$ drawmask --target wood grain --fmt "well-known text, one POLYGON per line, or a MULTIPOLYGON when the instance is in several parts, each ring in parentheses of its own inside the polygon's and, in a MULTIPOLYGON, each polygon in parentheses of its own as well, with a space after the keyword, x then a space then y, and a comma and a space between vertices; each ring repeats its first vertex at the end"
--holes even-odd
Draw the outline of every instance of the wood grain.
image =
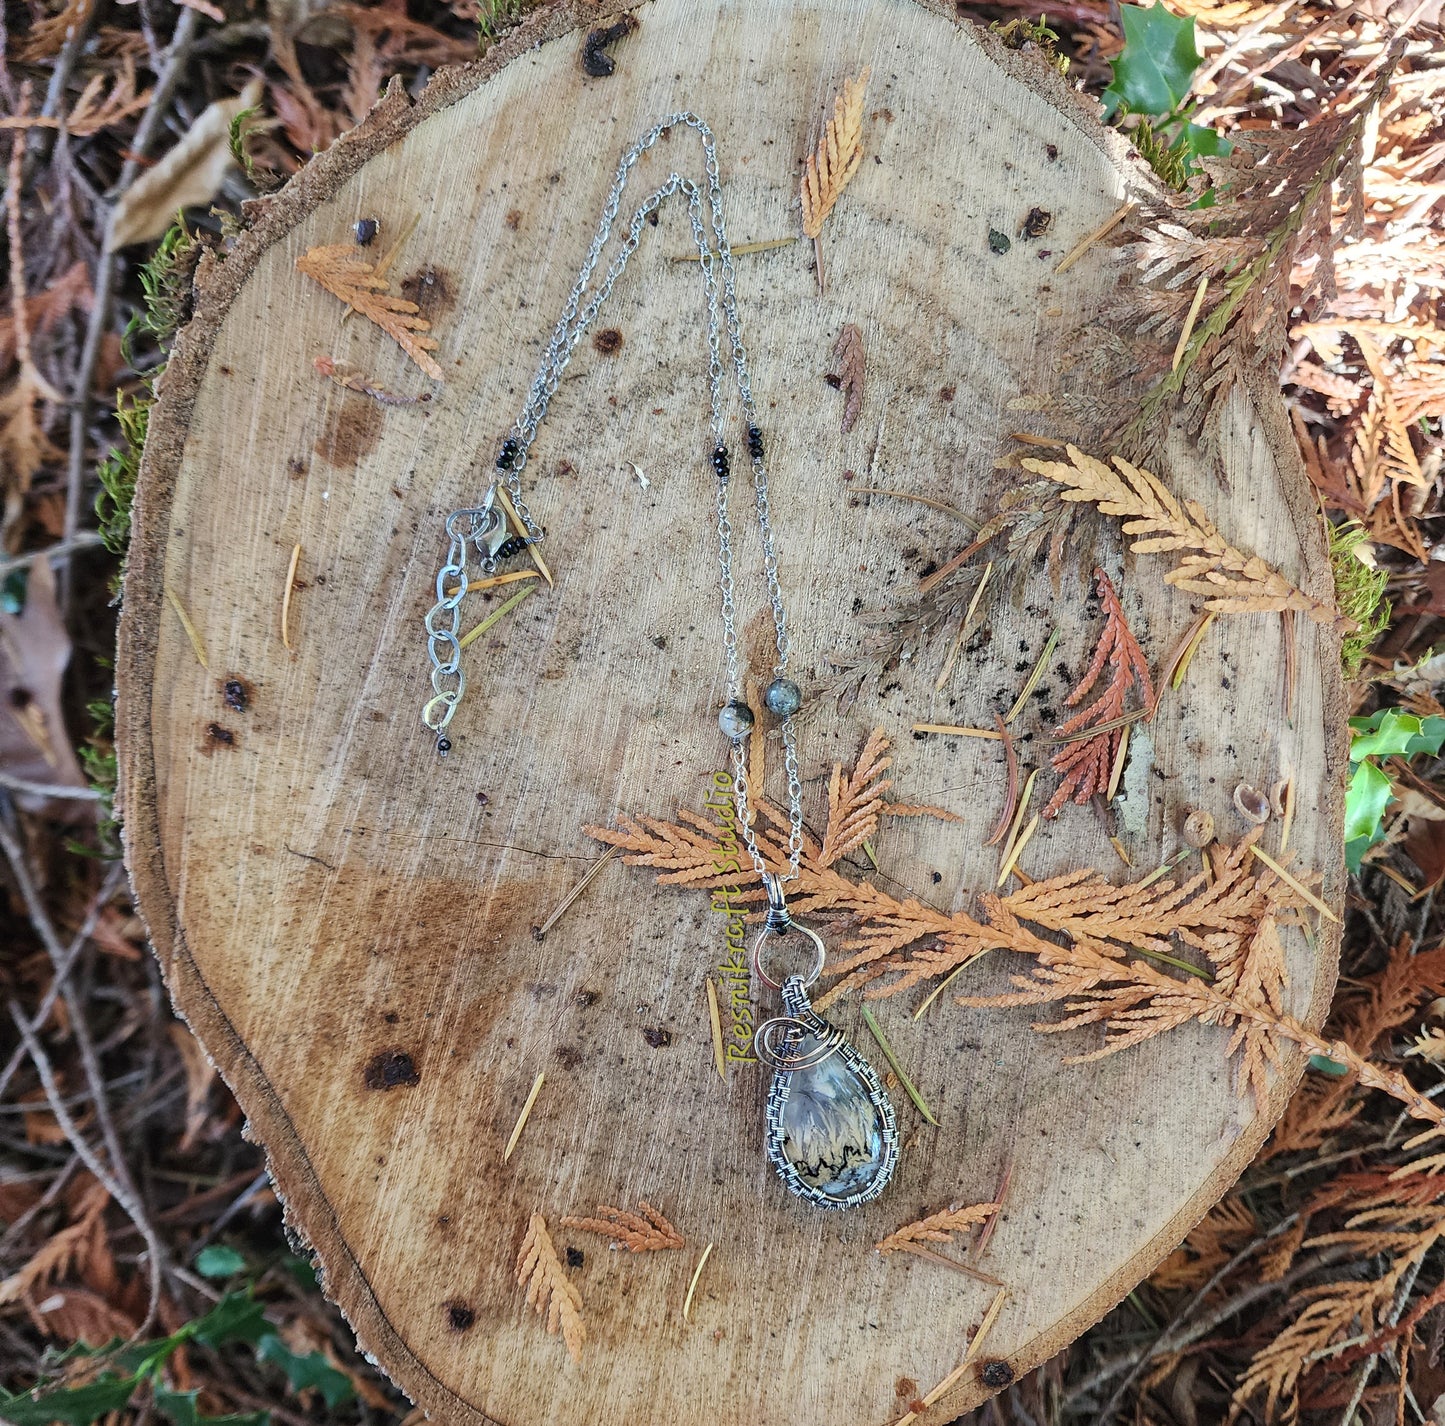
MULTIPOLYGON (((980 1267, 1010 1284, 988 1348, 1022 1373, 1098 1318, 1177 1242, 1252 1157, 1302 1069, 1297 1056, 1263 1117, 1235 1093, 1221 1031, 1191 1028, 1104 1063, 1065 1069, 1061 1054, 1093 1041, 1033 1035, 1024 1015, 882 1001, 877 1015, 942 1125, 923 1125, 900 1094, 903 1165, 883 1199, 856 1214, 826 1217, 783 1194, 761 1152, 763 1073, 745 1065, 717 1078, 704 985, 724 937, 706 902, 613 861, 540 945, 531 932, 600 854, 581 825, 698 807, 726 752, 714 729, 721 674, 698 271, 676 208, 649 233, 602 319, 622 340, 578 350, 526 473, 556 579, 469 651, 471 691, 442 764, 417 716, 428 686, 422 629, 447 510, 476 499, 573 278, 621 150, 662 113, 689 106, 717 130, 734 242, 795 234, 798 165, 841 78, 871 64, 862 168, 827 225, 828 295, 819 299, 806 242, 739 257, 738 286, 770 448, 781 565, 805 687, 862 638, 857 611, 902 597, 967 539, 949 515, 916 503, 849 494, 849 482, 922 492, 984 518, 1014 477, 994 469, 1022 395, 1049 390, 1072 319, 1107 306, 1119 266, 1104 248, 1055 276, 1062 253, 1150 181, 1053 74, 913 0, 800 0, 792 5, 650 0, 609 78, 587 79, 578 60, 590 8, 548 10, 477 67, 439 76, 415 104, 394 89, 366 122, 265 203, 229 257, 207 260, 150 429, 125 592, 118 684, 128 862, 172 995, 241 1100, 289 1210, 363 1343, 415 1400, 444 1422, 889 1421, 959 1365, 993 1290, 923 1260, 881 1260, 870 1245, 908 1220, 1012 1186, 980 1267), (297 254, 379 217, 383 244, 420 213, 395 269, 426 301, 448 381, 429 405, 386 408, 317 376, 316 356, 348 362, 389 392, 427 389, 393 343, 294 270, 297 254), (512 1269, 527 1223, 646 1199, 680 1228, 687 1250, 632 1256, 576 1235, 587 1340, 580 1367, 527 1309, 512 1269), (847 321, 865 334, 868 386, 856 429, 843 436, 829 352, 847 321), (1016 234, 1034 206, 1054 213, 1048 236, 992 253, 989 229, 1016 234), (203 671, 162 591, 180 596, 211 650, 203 671), (501 1154, 536 1074, 547 1078, 511 1160, 501 1154), (303 549, 285 651, 278 621, 294 545, 303 549), (686 1323, 680 1309, 698 1253, 715 1243, 686 1323)), ((800 731, 807 816, 820 824, 828 772, 879 725, 895 740, 896 795, 963 813, 961 825, 904 818, 875 841, 882 877, 944 908, 968 906, 998 867, 981 845, 1004 793, 998 742, 909 736, 914 721, 992 726, 1058 622, 1060 652, 1021 726, 1028 762, 1093 642, 1083 571, 1057 601, 1040 572, 1019 608, 993 601, 989 637, 935 694, 942 644, 840 713, 816 700, 800 731)), ((1234 832, 1233 787, 1298 777, 1294 846, 1339 901, 1345 722, 1335 640, 1300 620, 1297 716, 1282 718, 1279 620, 1220 619, 1146 740, 1135 730, 1136 865, 1173 852, 1182 811, 1199 805, 1234 832)), ((1322 535, 1269 373, 1232 402, 1223 459, 1230 492, 1177 440, 1158 473, 1309 591, 1330 590, 1322 535)), ((1155 666, 1193 616, 1148 558, 1125 561, 1113 532, 1098 551, 1155 666)), ((1027 871, 1119 865, 1089 810, 1070 807, 1029 844, 1027 871)), ((1332 992, 1337 942, 1326 927, 1314 952, 1291 946, 1291 1011, 1318 1025, 1332 992)), ((739 500, 740 639, 761 672, 771 629, 739 500)), ((695 141, 679 133, 638 168, 639 185, 701 164, 695 141)), ((969 1372, 924 1420, 943 1423, 988 1394, 969 1372)), ((982 994, 1005 984, 1002 957, 954 984, 982 994)), ((475 600, 475 620, 512 591, 475 600)))

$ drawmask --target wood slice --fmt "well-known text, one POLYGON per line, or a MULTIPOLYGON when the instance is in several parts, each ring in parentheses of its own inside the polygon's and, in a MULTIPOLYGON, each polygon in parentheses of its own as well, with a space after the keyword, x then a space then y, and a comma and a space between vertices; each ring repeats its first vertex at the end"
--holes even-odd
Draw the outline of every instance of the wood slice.
MULTIPOLYGON (((662 114, 690 107, 716 130, 734 244, 796 234, 798 169, 843 78, 870 64, 862 167, 823 231, 828 293, 819 298, 808 242, 738 257, 737 286, 771 453, 773 504, 800 681, 810 693, 864 636, 858 612, 900 601, 969 534, 942 510, 849 490, 864 485, 921 492, 985 519, 1019 474, 994 467, 1021 417, 1008 403, 1051 388, 1074 320, 1108 307, 1121 264, 1104 246, 1059 275, 1062 253, 1152 181, 1045 65, 912 0, 803 0, 716 6, 649 0, 604 79, 582 72, 587 8, 549 10, 475 68, 439 76, 414 104, 395 88, 369 119, 268 201, 225 260, 207 259, 151 425, 126 585, 118 688, 129 866, 175 1001, 237 1093, 297 1228, 365 1347, 415 1400, 443 1422, 889 1421, 956 1369, 995 1290, 925 1259, 880 1258, 872 1244, 923 1213, 1009 1194, 980 1267, 1009 1285, 985 1352, 1022 1374, 1096 1320, 1173 1247, 1254 1155, 1303 1068, 1292 1055, 1263 1115, 1236 1091, 1223 1031, 1192 1025, 1099 1064, 1060 1063, 1098 1040, 1033 1034, 1027 1012, 960 1009, 952 991, 999 992, 1017 961, 989 957, 915 1022, 919 994, 875 1003, 880 1021, 942 1123, 933 1129, 895 1089, 905 1148, 894 1184, 866 1209, 829 1215, 786 1195, 763 1156, 764 1070, 715 1067, 705 985, 726 951, 709 899, 614 860, 541 943, 532 931, 600 855, 583 826, 699 809, 727 754, 714 720, 723 689, 701 296, 684 213, 674 203, 649 231, 598 324, 619 336, 579 347, 525 472, 555 578, 468 651, 471 686, 442 762, 418 714, 430 687, 423 632, 448 511, 477 501, 586 250, 621 151, 662 114), (447 384, 433 388, 388 337, 296 271, 297 256, 378 218, 378 254, 418 216, 393 273, 432 321, 447 384), (540 1210, 571 1266, 588 1332, 580 1367, 523 1301, 514 1262, 530 1216, 540 1210), (686 1235, 684 1250, 629 1255, 559 1219, 646 1199, 686 1235), (851 321, 866 341, 867 387, 856 428, 843 436, 832 345, 851 321), (428 404, 388 406, 317 374, 328 355, 391 393, 435 392, 428 404), (511 1160, 502 1151, 538 1072, 546 1080, 511 1160), (283 647, 282 590, 295 545, 302 550, 283 647), (202 668, 168 596, 188 610, 209 658, 202 668), (1053 215, 1043 238, 1020 236, 1034 207, 1053 215), (706 1245, 714 1245, 684 1321, 683 1297, 706 1245)), ((1058 656, 1018 728, 1033 762, 1095 640, 1085 569, 1056 598, 1042 569, 987 607, 988 638, 934 691, 946 647, 933 645, 844 710, 814 695, 799 731, 806 814, 821 827, 829 773, 880 727, 893 739, 895 798, 950 808, 963 820, 891 819, 851 872, 945 910, 970 907, 998 874, 997 852, 980 846, 1004 796, 998 743, 911 736, 914 721, 991 725, 1057 626, 1058 656)), ((1127 848, 1138 869, 1174 854, 1182 812, 1200 806, 1235 837, 1234 787, 1297 779, 1294 848, 1338 899, 1345 726, 1336 637, 1300 619, 1296 716, 1283 716, 1281 621, 1269 615, 1220 619, 1146 738, 1135 738, 1127 848)), ((1327 598, 1329 569, 1313 503, 1268 373, 1253 398, 1230 398, 1219 475, 1176 438, 1158 470, 1176 493, 1203 500, 1230 538, 1327 598)), ((1097 548, 1155 668, 1194 615, 1155 555, 1126 559, 1113 526, 1097 548)), ((1070 807, 1033 838, 1022 863, 1034 878, 1085 865, 1127 876, 1089 808, 1070 807)), ((749 665, 766 679, 771 632, 745 490, 737 490, 739 633, 749 665)), ((1291 945, 1290 1011, 1318 1026, 1332 991, 1338 943, 1327 928, 1313 951, 1291 945)), ((636 191, 702 164, 695 136, 678 131, 637 167, 636 191)), ((975 1363, 924 1419, 944 1422, 989 1395, 975 1363)), ((854 998, 835 1014, 877 1064, 854 998)), ((511 590, 467 599, 468 627, 511 590)), ((767 791, 783 798, 774 746, 767 791)))

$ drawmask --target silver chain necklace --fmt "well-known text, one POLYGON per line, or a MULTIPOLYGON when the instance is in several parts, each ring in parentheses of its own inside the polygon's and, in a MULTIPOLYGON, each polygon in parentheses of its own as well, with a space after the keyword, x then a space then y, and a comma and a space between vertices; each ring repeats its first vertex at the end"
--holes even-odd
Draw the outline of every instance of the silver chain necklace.
POLYGON ((447 518, 448 556, 436 576, 436 601, 425 617, 433 695, 422 709, 422 721, 437 737, 437 752, 444 758, 453 746, 446 732, 467 687, 460 646, 460 606, 469 587, 468 546, 474 547, 483 574, 545 536, 526 504, 520 478, 549 406, 576 348, 605 303, 661 204, 675 193, 684 197, 702 276, 707 312, 708 367, 723 637, 728 696, 717 721, 732 748, 736 827, 768 895, 768 917, 753 949, 753 964, 762 982, 782 992, 786 1013, 757 1027, 755 1053, 776 1071, 767 1103, 768 1154, 791 1191, 822 1206, 845 1209, 880 1195, 897 1163, 897 1132, 892 1107, 874 1071, 839 1032, 813 1012, 806 993, 821 972, 827 952, 817 932, 791 919, 782 884, 797 879, 803 843, 801 789, 793 720, 801 705, 801 691, 788 675, 790 642, 772 526, 766 465, 741 328, 714 134, 701 118, 685 111, 661 119, 623 154, 592 241, 516 421, 495 460, 498 474, 479 506, 454 510, 447 518), (724 397, 724 330, 745 426, 768 599, 773 616, 777 657, 762 702, 779 719, 788 791, 788 872, 782 876, 770 872, 751 825, 745 748, 755 717, 746 699, 735 622, 732 526, 728 506, 731 470, 724 397), (630 174, 643 155, 674 129, 692 129, 700 136, 705 158, 706 190, 675 171, 635 209, 619 247, 595 287, 592 281, 610 239, 630 174), (813 943, 813 963, 808 974, 775 981, 763 970, 762 953, 770 938, 799 932, 813 943), (496 501, 496 479, 503 481, 525 535, 512 535, 496 501), (820 1095, 838 1101, 838 1074, 845 1071, 857 1078, 861 1092, 823 1108, 820 1095))

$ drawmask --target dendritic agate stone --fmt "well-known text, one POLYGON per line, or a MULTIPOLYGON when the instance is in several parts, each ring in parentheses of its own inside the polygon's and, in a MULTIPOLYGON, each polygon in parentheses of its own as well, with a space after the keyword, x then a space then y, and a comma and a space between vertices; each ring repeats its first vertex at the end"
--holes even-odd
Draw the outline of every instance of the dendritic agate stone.
MULTIPOLYGON (((835 1052, 813 1067, 792 1072, 782 1115, 782 1152, 808 1186, 833 1198, 847 1197, 862 1191, 876 1178, 883 1161, 883 1133, 879 1113, 858 1074, 835 1052)), ((803 1036, 795 1051, 806 1057, 818 1044, 814 1037, 803 1036)))
POLYGON ((784 1009, 796 1028, 785 1055, 803 1066, 797 1069, 779 1069, 774 1077, 767 1102, 767 1149, 771 1160, 790 1191, 824 1208, 845 1209, 873 1201, 885 1188, 897 1163, 898 1137, 894 1109, 873 1068, 844 1038, 810 1008, 802 978, 792 977, 783 986, 784 1009))

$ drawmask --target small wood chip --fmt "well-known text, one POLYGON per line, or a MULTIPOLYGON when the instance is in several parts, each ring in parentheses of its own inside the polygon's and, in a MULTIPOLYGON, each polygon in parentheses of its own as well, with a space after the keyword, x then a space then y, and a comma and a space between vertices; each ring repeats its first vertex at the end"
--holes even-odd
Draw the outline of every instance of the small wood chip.
POLYGON ((709 975, 706 982, 713 1044, 716 1066, 720 1079, 726 1080, 724 1057, 724 1046, 717 992, 713 978, 709 975))

